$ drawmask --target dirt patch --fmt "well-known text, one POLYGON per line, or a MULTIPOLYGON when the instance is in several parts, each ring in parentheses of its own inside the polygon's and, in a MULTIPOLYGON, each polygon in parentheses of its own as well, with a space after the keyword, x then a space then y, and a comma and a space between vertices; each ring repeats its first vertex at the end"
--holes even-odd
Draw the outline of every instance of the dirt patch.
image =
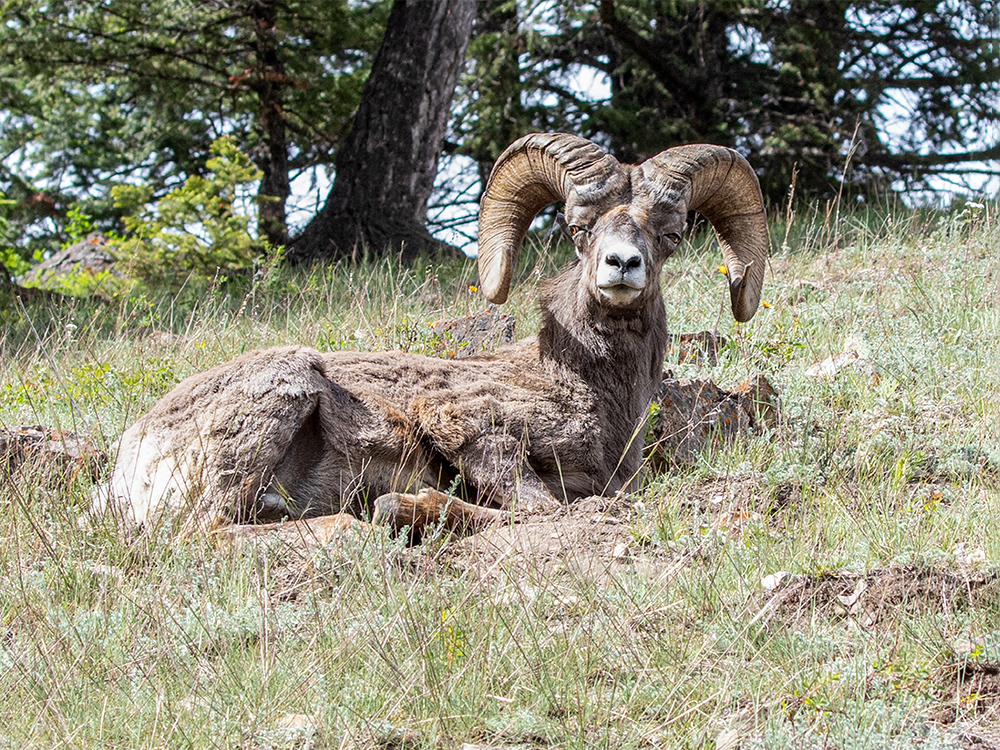
POLYGON ((373 553, 385 556, 387 563, 415 574, 447 567, 462 577, 485 582, 514 576, 533 581, 586 581, 601 585, 623 574, 662 579, 680 570, 689 558, 633 537, 631 520, 633 511, 630 498, 593 498, 548 511, 521 512, 476 534, 462 538, 433 538, 419 545, 406 548, 399 539, 391 540, 388 528, 361 523, 348 526, 329 538, 307 537, 302 533, 284 533, 279 524, 268 533, 236 534, 222 546, 240 554, 255 554, 266 560, 271 580, 271 600, 277 602, 297 601, 303 594, 316 593, 351 573, 360 556, 373 553))
POLYGON ((804 501, 802 484, 788 482, 766 487, 759 479, 752 477, 739 478, 713 479, 702 481, 678 493, 678 498, 687 516, 707 525, 715 531, 724 532, 730 536, 737 536, 750 525, 759 524, 778 529, 788 520, 789 513, 799 509, 804 501))
POLYGON ((933 722, 950 727, 950 734, 956 737, 959 747, 971 750, 1000 750, 1000 668, 1000 663, 979 663, 971 661, 948 670, 943 686, 938 696, 939 702, 931 716, 933 722))
MULTIPOLYGON (((700 547, 672 550, 653 542, 642 531, 636 532, 634 498, 622 496, 614 498, 592 497, 546 511, 518 511, 474 535, 463 538, 443 538, 406 549, 395 548, 390 556, 392 564, 418 572, 447 566, 462 576, 484 581, 514 574, 537 580, 583 580, 602 585, 624 574, 665 582, 701 553, 700 547)), ((329 583, 330 568, 349 570, 359 549, 375 543, 385 552, 389 532, 385 528, 357 523, 327 536, 320 534, 307 537, 293 525, 263 534, 267 527, 243 527, 247 533, 234 535, 243 546, 248 544, 269 556, 276 584, 273 598, 286 601, 329 583)), ((708 518, 714 531, 737 537, 748 524, 757 523, 773 508, 796 503, 789 497, 776 498, 755 479, 731 480, 704 481, 689 489, 683 501, 693 514, 708 518)), ((312 522, 332 519, 326 516, 312 522)))
POLYGON ((956 746, 962 750, 1000 750, 1000 731, 992 728, 976 726, 962 729, 958 733, 956 746))
POLYGON ((826 572, 817 576, 786 576, 780 579, 769 575, 772 591, 766 591, 754 619, 760 622, 774 622, 791 626, 818 619, 834 621, 852 621, 865 628, 880 626, 889 627, 895 622, 897 615, 911 615, 932 612, 948 613, 984 604, 1000 605, 1000 581, 995 574, 964 574, 936 567, 893 566, 861 574, 839 571, 826 572))
POLYGON ((658 548, 642 544, 633 537, 630 521, 632 509, 628 498, 586 498, 552 512, 533 514, 498 525, 449 545, 442 558, 469 574, 489 579, 504 562, 527 574, 548 579, 561 575, 602 582, 629 569, 642 574, 657 574, 670 563, 671 554, 658 548))
POLYGON ((994 722, 1000 717, 1000 664, 993 663, 985 664, 968 663, 961 666, 955 672, 949 695, 942 696, 953 705, 963 706, 965 710, 975 714, 977 718, 994 722))
POLYGON ((693 485, 680 496, 683 506, 693 514, 707 514, 714 517, 730 512, 769 514, 773 510, 795 504, 798 500, 793 500, 792 495, 798 492, 797 497, 801 498, 800 487, 780 485, 774 489, 765 489, 758 479, 751 477, 743 478, 724 478, 703 480, 693 485))

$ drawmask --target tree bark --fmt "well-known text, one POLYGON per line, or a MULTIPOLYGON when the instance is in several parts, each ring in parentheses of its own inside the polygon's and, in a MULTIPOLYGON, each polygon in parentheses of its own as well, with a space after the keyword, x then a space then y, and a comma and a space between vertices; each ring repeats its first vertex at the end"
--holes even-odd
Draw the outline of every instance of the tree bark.
POLYGON ((519 137, 530 131, 525 129, 530 123, 529 117, 521 103, 521 73, 519 59, 522 48, 519 38, 519 23, 516 4, 506 0, 480 0, 472 31, 475 61, 474 75, 477 95, 472 106, 477 119, 488 124, 486 129, 476 129, 474 137, 463 145, 462 152, 476 160, 478 167, 482 195, 496 160, 506 147, 519 137))
POLYGON ((427 206, 443 144, 453 93, 461 74, 475 10, 475 0, 395 0, 383 40, 361 98, 351 132, 336 155, 336 179, 324 206, 291 246, 286 257, 296 262, 318 259, 354 258, 366 251, 377 254, 401 253, 408 259, 420 252, 451 249, 432 237, 425 227, 427 206))
POLYGON ((248 8, 254 35, 256 69, 252 83, 258 98, 257 127, 261 141, 254 159, 263 173, 258 192, 258 233, 273 246, 287 244, 286 204, 290 191, 288 173, 288 154, 283 106, 283 89, 288 83, 284 67, 279 56, 275 28, 277 13, 277 0, 250 0, 248 8))
POLYGON ((6 266, 0 261, 0 305, 8 303, 13 297, 14 289, 14 285, 6 266))

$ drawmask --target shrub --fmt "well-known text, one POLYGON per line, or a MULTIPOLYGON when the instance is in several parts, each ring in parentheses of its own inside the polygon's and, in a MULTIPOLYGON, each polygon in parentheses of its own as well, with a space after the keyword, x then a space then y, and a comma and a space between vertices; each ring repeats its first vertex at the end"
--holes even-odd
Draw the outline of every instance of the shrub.
POLYGON ((111 251, 129 265, 130 271, 145 281, 163 282, 165 271, 182 281, 190 275, 210 278, 248 267, 268 248, 251 233, 252 214, 240 210, 239 199, 262 176, 248 157, 237 149, 232 138, 224 137, 212 144, 207 177, 191 176, 182 185, 154 202, 151 189, 147 186, 119 185, 112 189, 115 206, 124 210, 125 237, 112 239, 111 251))

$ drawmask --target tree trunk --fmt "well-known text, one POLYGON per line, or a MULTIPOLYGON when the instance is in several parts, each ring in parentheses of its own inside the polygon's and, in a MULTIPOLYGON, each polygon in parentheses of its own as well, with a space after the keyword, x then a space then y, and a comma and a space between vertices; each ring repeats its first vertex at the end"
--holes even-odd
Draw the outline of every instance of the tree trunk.
POLYGON ((530 131, 530 116, 521 103, 521 72, 519 58, 523 50, 519 40, 519 23, 516 4, 506 0, 480 0, 473 28, 473 55, 475 59, 474 79, 477 94, 471 106, 477 120, 484 124, 486 128, 475 128, 473 137, 464 143, 461 151, 477 161, 482 194, 497 158, 510 143, 530 131))
POLYGON ((354 119, 353 128, 336 155, 336 178, 325 205, 290 247, 287 258, 297 262, 315 259, 354 258, 365 250, 378 254, 401 253, 408 258, 422 251, 442 251, 449 247, 431 237, 425 226, 427 206, 443 144, 454 89, 461 74, 475 10, 475 0, 395 0, 383 40, 354 119))
POLYGON ((14 289, 14 285, 6 266, 0 261, 0 305, 4 305, 13 299, 14 289))
POLYGON ((254 159, 263 173, 258 192, 258 233, 274 246, 287 244, 287 231, 285 205, 290 192, 288 174, 288 158, 283 103, 283 89, 287 82, 284 66, 279 57, 275 28, 277 12, 277 0, 250 0, 248 8, 254 34, 255 54, 255 67, 253 85, 258 98, 257 130, 261 141, 254 159))

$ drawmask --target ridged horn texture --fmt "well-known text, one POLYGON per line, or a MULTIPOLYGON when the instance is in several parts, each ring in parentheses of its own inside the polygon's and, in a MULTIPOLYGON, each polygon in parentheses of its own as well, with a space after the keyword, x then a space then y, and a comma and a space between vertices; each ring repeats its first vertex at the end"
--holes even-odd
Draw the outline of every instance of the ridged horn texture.
POLYGON ((764 276, 768 245, 765 210, 758 180, 749 163, 734 150, 719 146, 698 144, 670 148, 641 164, 645 180, 655 185, 657 194, 687 193, 687 208, 701 214, 713 225, 721 245, 730 288, 732 311, 738 321, 750 321, 758 307, 764 276))
POLYGON ((577 136, 562 133, 529 134, 514 142, 501 154, 492 171, 481 202, 479 224, 478 265, 481 288, 488 300, 500 304, 507 300, 514 266, 520 253, 521 244, 531 222, 542 208, 558 200, 565 201, 574 192, 578 203, 596 202, 627 179, 619 162, 592 142, 577 136))

